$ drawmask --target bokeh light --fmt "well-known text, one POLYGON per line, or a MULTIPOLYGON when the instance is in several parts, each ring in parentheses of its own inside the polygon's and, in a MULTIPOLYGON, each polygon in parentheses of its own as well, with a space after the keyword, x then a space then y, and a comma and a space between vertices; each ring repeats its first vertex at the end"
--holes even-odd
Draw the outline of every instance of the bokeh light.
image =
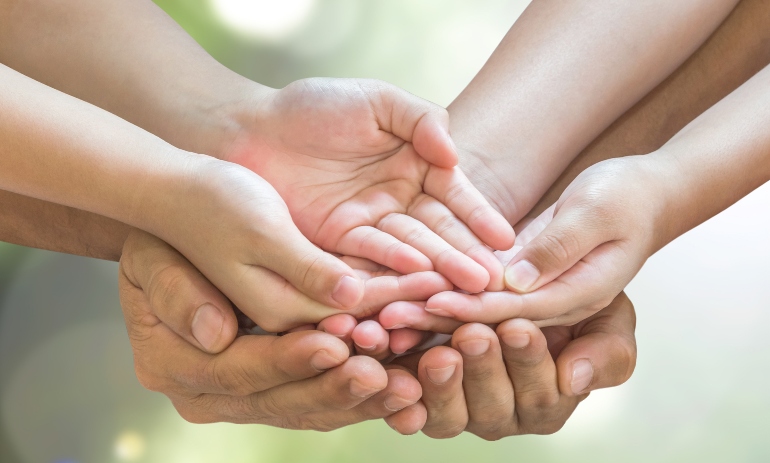
POLYGON ((317 0, 209 0, 213 10, 224 23, 235 31, 251 38, 277 40, 285 37, 297 30, 309 17, 317 0))
POLYGON ((117 458, 122 461, 131 462, 136 461, 143 457, 145 452, 145 439, 138 433, 129 429, 120 434, 115 441, 114 451, 117 458))

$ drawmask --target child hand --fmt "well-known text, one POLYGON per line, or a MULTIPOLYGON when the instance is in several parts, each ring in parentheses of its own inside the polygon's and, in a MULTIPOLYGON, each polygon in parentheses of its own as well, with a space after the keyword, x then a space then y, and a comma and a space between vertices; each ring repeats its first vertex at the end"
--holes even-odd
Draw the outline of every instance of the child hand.
POLYGON ((512 318, 525 318, 538 321, 538 326, 571 325, 588 317, 609 304, 623 289, 640 269, 648 257, 661 247, 658 237, 666 232, 668 225, 665 212, 666 187, 674 183, 665 179, 666 172, 657 161, 640 155, 601 162, 589 168, 576 178, 553 207, 547 210, 523 231, 517 239, 517 247, 502 256, 506 261, 506 286, 514 291, 490 292, 474 295, 447 292, 436 295, 427 301, 425 310, 434 315, 465 322, 497 323, 512 318))
POLYGON ((507 249, 512 243, 514 235, 511 227, 486 201, 457 168, 457 154, 448 132, 448 117, 445 110, 388 84, 369 80, 335 79, 308 79, 293 83, 281 90, 268 93, 259 103, 252 130, 235 140, 225 158, 250 168, 271 183, 285 201, 298 228, 314 243, 326 251, 369 259, 404 274, 435 269, 460 288, 472 292, 482 291, 493 280, 502 280, 502 267, 489 249, 478 248, 479 238, 494 249, 507 249), (473 247, 472 258, 463 253, 473 247))

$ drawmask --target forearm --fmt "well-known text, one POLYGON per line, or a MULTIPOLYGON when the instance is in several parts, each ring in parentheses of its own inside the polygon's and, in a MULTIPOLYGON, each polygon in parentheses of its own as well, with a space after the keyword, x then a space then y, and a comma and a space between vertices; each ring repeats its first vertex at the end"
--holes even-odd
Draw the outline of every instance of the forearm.
POLYGON ((648 155, 651 161, 662 167, 661 184, 661 194, 666 201, 665 219, 661 221, 660 247, 725 209, 770 179, 770 90, 770 65, 724 99, 697 118, 655 153, 648 155))
POLYGON ((216 156, 240 123, 239 113, 231 108, 259 98, 261 86, 230 71, 211 57, 179 26, 159 8, 149 0, 0 0, 0 62, 38 81, 109 111, 183 149, 216 156))
MULTIPOLYGON (((163 219, 164 211, 142 208, 151 194, 173 201, 165 195, 175 188, 183 188, 179 181, 196 156, 174 148, 162 140, 119 118, 100 109, 38 83, 0 64, 0 143, 0 189, 98 214, 142 228, 163 219)), ((153 204, 161 203, 158 198, 153 204)))
POLYGON ((120 259, 122 247, 131 228, 120 222, 87 212, 0 190, 0 209, 2 213, 0 220, 0 241, 59 252, 116 261, 120 259))
POLYGON ((732 10, 737 0, 723 0, 705 3, 696 0, 639 2, 593 1, 561 2, 535 0, 511 29, 480 72, 449 108, 453 135, 460 146, 468 149, 479 162, 472 167, 496 173, 502 183, 499 205, 509 220, 516 222, 531 208, 581 150, 630 107, 670 74, 702 44, 732 10))

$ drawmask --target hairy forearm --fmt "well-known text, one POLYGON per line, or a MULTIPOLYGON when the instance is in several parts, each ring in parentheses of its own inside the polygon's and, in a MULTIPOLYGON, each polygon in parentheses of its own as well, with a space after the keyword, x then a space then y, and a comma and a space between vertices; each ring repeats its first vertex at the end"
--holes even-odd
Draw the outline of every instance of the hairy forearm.
POLYGON ((185 150, 217 156, 231 133, 237 130, 239 113, 230 107, 239 106, 258 96, 261 86, 230 71, 211 57, 178 25, 150 0, 0 0, 0 62, 38 81, 109 111, 185 150))
POLYGON ((659 150, 649 155, 652 161, 661 165, 665 173, 660 186, 667 203, 659 247, 663 245, 725 209, 770 179, 770 82, 770 65, 731 94, 690 123, 659 150), (666 175, 672 181, 666 182, 666 175))
POLYGON ((516 222, 530 209, 577 155, 609 125, 669 75, 701 45, 732 10, 738 0, 723 0, 705 3, 697 0, 680 1, 621 2, 613 0, 562 2, 535 0, 514 25, 480 72, 449 108, 453 134, 459 145, 467 148, 479 162, 475 167, 496 173, 503 185, 499 204, 510 221, 516 222))
POLYGON ((120 259, 122 247, 131 228, 120 222, 80 210, 0 190, 0 209, 2 213, 0 220, 0 241, 59 252, 116 261, 120 259))

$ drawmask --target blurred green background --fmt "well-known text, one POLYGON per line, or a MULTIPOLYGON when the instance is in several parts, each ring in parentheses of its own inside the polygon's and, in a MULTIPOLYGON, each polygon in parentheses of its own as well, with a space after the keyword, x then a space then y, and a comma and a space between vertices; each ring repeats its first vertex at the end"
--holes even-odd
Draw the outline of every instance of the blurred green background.
MULTIPOLYGON (((433 441, 421 435, 401 438, 382 422, 367 423, 326 434, 277 430, 263 426, 191 425, 180 419, 164 396, 143 390, 134 377, 131 355, 117 298, 116 264, 0 244, 0 462, 61 463, 130 462, 165 463, 465 461, 676 462, 770 461, 770 394, 766 391, 770 376, 770 283, 770 245, 770 188, 765 186, 716 218, 672 244, 652 258, 627 290, 638 310, 639 363, 634 377, 622 387, 593 393, 557 435, 517 437, 489 443, 469 435, 446 441, 433 441)), ((527 3, 523 1, 386 0, 160 0, 156 1, 221 62, 239 73, 276 88, 308 75, 381 78, 442 105, 448 104, 474 75, 527 3)))

